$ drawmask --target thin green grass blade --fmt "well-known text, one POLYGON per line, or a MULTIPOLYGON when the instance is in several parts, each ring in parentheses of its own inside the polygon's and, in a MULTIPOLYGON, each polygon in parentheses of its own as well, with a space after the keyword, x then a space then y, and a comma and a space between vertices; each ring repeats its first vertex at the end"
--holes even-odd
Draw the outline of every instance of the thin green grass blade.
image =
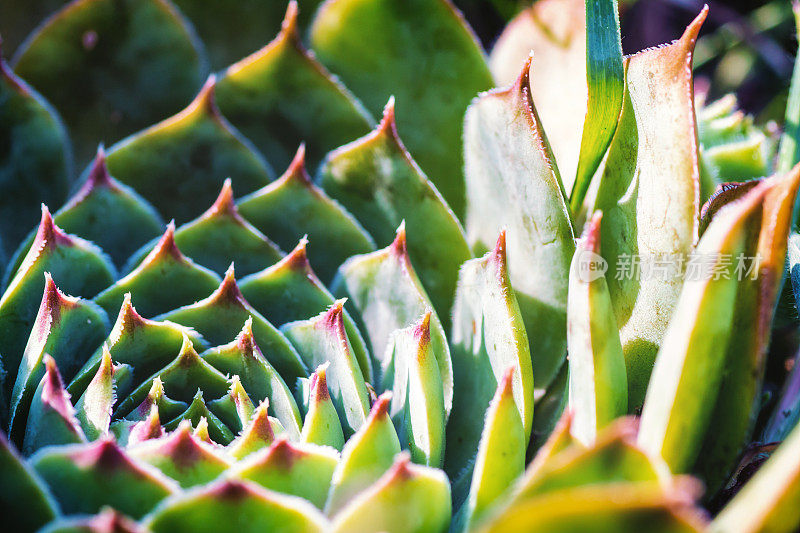
MULTIPOLYGON (((794 63, 795 64, 790 86, 788 100, 785 113, 784 132, 781 138, 778 157, 777 170, 780 174, 787 172, 800 160, 800 53, 794 63)), ((798 30, 798 37, 800 41, 800 2, 794 1, 793 6, 795 24, 798 30)))
POLYGON ((623 101, 624 83, 624 74, 617 0, 586 0, 586 51, 588 98, 588 110, 584 124, 577 173, 570 198, 570 207, 573 214, 577 214, 581 207, 592 177, 600 164, 615 132, 623 101))

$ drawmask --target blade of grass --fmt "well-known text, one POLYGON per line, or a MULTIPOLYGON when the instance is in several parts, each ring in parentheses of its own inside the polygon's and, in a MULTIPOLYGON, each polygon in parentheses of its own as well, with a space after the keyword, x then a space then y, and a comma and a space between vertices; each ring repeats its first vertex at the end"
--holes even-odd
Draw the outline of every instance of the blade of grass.
POLYGON ((586 49, 588 96, 588 109, 584 125, 577 173, 570 199, 570 207, 573 214, 577 214, 581 207, 592 177, 597 169, 610 143, 616 128, 622 105, 624 88, 624 74, 617 0, 586 0, 586 49))

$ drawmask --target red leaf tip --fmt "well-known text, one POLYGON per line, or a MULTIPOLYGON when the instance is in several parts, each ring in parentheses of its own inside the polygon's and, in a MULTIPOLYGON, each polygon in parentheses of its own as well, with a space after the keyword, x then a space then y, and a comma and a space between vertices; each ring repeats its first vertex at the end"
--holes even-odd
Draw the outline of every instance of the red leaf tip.
POLYGON ((281 35, 297 40, 299 40, 298 19, 299 8, 296 0, 291 0, 288 4, 284 19, 282 20, 281 35))
POLYGON ((31 247, 33 249, 53 248, 60 245, 69 246, 73 245, 73 239, 60 228, 56 225, 48 207, 43 203, 41 206, 41 219, 34 242, 31 247))
POLYGON ((296 153, 286 171, 282 179, 286 181, 294 181, 307 186, 311 185, 311 178, 307 171, 305 159, 306 153, 305 143, 302 143, 298 148, 296 153))
POLYGON ((179 262, 185 262, 186 258, 179 249, 175 241, 175 221, 171 220, 164 233, 155 247, 148 255, 141 264, 140 267, 157 261, 162 258, 170 257, 179 262))
POLYGON ((392 394, 390 391, 386 391, 378 397, 378 398, 373 404, 368 418, 369 418, 368 422, 384 416, 388 416, 389 408, 391 404, 392 394))
POLYGON ((311 376, 310 381, 310 386, 311 400, 317 402, 322 402, 327 400, 330 398, 327 383, 326 373, 331 361, 327 361, 319 366, 311 376))
POLYGON ((200 90, 194 99, 183 113, 192 113, 194 112, 205 113, 216 119, 221 120, 222 116, 216 103, 216 98, 215 93, 217 80, 216 75, 212 73, 208 77, 200 90))
POLYGON ((380 132, 394 137, 398 137, 396 119, 395 97, 391 95, 383 111, 383 115, 380 123, 377 129, 380 132))
POLYGON ((308 276, 317 279, 309 262, 307 253, 308 239, 306 234, 299 241, 295 248, 275 265, 278 268, 287 268, 294 271, 303 272, 308 276))
POLYGON ((52 409, 59 413, 64 420, 73 420, 74 409, 70 401, 70 395, 65 389, 63 381, 54 358, 49 354, 44 354, 45 372, 44 382, 42 390, 41 400, 52 409))
POLYGON ((599 254, 601 241, 601 224, 603 215, 602 211, 597 210, 592 216, 590 220, 585 226, 581 240, 581 244, 584 249, 599 254))
POLYGON ((231 178, 226 178, 218 196, 212 205, 202 216, 202 218, 208 218, 220 215, 226 215, 238 218, 238 211, 235 202, 231 178))
POLYGON ((219 286, 209 298, 212 302, 235 302, 242 303, 244 302, 244 298, 239 288, 235 278, 235 274, 234 263, 232 262, 226 271, 224 278, 219 286))
POLYGON ((101 143, 98 148, 87 177, 85 189, 90 190, 99 186, 105 186, 107 187, 112 185, 112 180, 107 166, 106 151, 101 143))
POLYGON ((407 242, 406 225, 405 220, 402 220, 401 223, 396 232, 396 236, 394 240, 390 246, 390 250, 397 256, 407 256, 407 242))

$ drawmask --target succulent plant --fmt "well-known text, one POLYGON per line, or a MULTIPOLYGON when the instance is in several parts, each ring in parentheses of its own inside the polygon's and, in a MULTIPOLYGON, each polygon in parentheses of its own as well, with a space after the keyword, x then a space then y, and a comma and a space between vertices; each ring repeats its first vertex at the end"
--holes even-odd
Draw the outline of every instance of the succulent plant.
POLYGON ((622 57, 617 1, 540 0, 511 20, 488 58, 451 0, 351 0, 221 3, 157 0, 14 1, 0 7, 0 27, 16 50, 11 64, 0 58, 0 353, 0 505, 6 526, 16 531, 580 531, 793 531, 800 526, 800 364, 787 377, 773 409, 761 401, 775 307, 783 287, 787 249, 791 284, 800 288, 798 235, 790 237, 800 178, 796 125, 800 108, 800 79, 792 86, 783 137, 739 111, 733 96, 713 102, 693 93, 692 53, 707 7, 674 43, 622 57), (754 451, 771 456, 745 484, 754 451), (20 32, 34 29, 34 16, 56 9, 23 43, 20 32))

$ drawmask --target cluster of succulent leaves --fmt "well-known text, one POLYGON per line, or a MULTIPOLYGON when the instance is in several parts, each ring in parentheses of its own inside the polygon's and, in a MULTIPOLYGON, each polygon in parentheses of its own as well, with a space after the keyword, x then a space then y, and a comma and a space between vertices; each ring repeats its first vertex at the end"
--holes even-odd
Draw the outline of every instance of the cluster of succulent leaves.
POLYGON ((709 103, 693 92, 692 51, 707 9, 673 43, 622 58, 615 1, 540 0, 510 22, 488 59, 450 0, 353 0, 217 3, 182 0, 3 1, 0 24, 15 58, 0 63, 0 272, 5 272, 0 300, 0 507, 5 525, 17 531, 445 531, 639 531, 792 531, 800 522, 800 364, 795 366, 761 435, 754 435, 775 305, 783 284, 787 247, 793 284, 800 289, 800 237, 789 237, 800 178, 795 127, 800 117, 800 80, 789 100, 786 135, 780 140, 738 110, 732 97, 709 103), (784 443, 713 520, 701 508, 738 475, 740 459, 753 441, 784 443), (625 276, 624 257, 664 258, 682 267, 665 278, 625 276), (606 275, 586 276, 587 257, 607 261, 606 275), (697 258, 713 275, 683 276, 697 258), (756 257, 741 277, 735 257, 756 257))

